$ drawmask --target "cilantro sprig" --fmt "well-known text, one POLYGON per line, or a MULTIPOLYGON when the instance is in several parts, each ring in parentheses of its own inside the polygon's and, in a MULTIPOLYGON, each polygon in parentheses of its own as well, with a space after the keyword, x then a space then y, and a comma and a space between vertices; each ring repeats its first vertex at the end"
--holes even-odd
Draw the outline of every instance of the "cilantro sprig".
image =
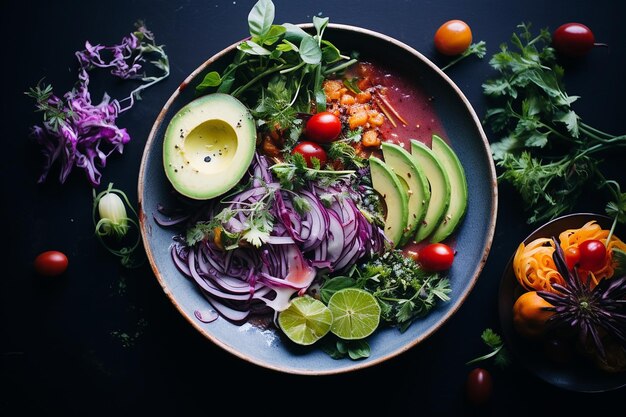
POLYGON ((498 366, 502 368, 506 367, 510 361, 508 352, 504 346, 504 343, 501 337, 491 329, 487 327, 480 336, 482 340, 491 350, 491 352, 466 362, 466 365, 468 365, 493 358, 494 363, 498 366))
MULTIPOLYGON (((603 132, 584 123, 571 105, 580 97, 570 95, 566 92, 562 82, 564 71, 557 63, 549 31, 544 29, 536 36, 531 33, 529 24, 521 24, 511 38, 511 48, 506 44, 501 45, 500 51, 491 57, 490 64, 499 74, 483 83, 483 90, 491 102, 484 121, 500 138, 491 145, 492 155, 501 171, 498 177, 499 182, 508 182, 518 191, 529 213, 528 224, 547 221, 574 209, 585 185, 595 183, 600 187, 608 183, 603 176, 600 155, 613 149, 626 147, 626 135, 618 136, 603 132)), ((614 198, 620 205, 619 192, 614 198)))

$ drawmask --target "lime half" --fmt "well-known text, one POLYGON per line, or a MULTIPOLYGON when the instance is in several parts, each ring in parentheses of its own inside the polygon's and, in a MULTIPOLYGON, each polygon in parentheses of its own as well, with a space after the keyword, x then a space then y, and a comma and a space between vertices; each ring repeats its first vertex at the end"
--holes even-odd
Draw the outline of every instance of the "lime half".
POLYGON ((294 298, 286 309, 280 312, 278 316, 278 324, 285 334, 294 342, 301 345, 311 345, 328 333, 333 322, 333 316, 329 308, 325 306, 322 302, 307 295, 294 298))
POLYGON ((379 325, 381 309, 378 303, 372 294, 362 289, 352 288, 345 288, 334 293, 329 300, 328 307, 332 313, 333 317, 331 332, 343 339, 350 340, 361 339, 366 337, 373 333, 379 325))

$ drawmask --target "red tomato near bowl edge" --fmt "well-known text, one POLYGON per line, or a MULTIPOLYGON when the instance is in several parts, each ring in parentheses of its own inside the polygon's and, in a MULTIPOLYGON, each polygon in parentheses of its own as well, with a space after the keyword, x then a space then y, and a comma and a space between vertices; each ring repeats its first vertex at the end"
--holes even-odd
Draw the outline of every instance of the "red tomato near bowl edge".
POLYGON ((308 139, 320 143, 326 143, 331 142, 337 139, 341 133, 342 129, 342 125, 340 119, 334 114, 330 112, 321 112, 313 115, 307 122, 305 128, 305 134, 308 139))
POLYGON ((450 269, 454 260, 454 250, 449 246, 443 243, 433 243, 425 246, 418 251, 418 261, 424 269, 431 271, 442 271, 450 269))
POLYGON ((47 251, 41 253, 35 258, 34 265, 35 270, 39 275, 51 277, 63 274, 66 270, 69 264, 67 256, 63 253, 55 250, 47 251))
POLYGON ((292 151, 292 154, 297 153, 302 155, 306 161, 308 167, 311 168, 313 167, 312 158, 317 158, 323 168, 327 161, 327 156, 326 152, 319 144, 312 142, 306 141, 302 141, 296 145, 292 151))

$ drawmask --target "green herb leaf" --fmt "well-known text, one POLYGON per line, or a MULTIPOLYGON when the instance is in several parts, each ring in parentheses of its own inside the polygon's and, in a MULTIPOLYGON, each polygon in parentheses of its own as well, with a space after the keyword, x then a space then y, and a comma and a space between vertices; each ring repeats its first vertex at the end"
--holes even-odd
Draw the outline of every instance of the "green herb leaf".
POLYGON ((318 43, 312 36, 308 34, 302 38, 299 48, 299 53, 301 58, 303 62, 313 65, 320 64, 322 57, 322 52, 320 47, 318 43))
POLYGON ((350 277, 344 276, 338 276, 325 280, 323 285, 320 288, 320 296, 322 301, 327 304, 333 294, 341 289, 355 287, 356 283, 355 279, 350 277))
POLYGON ((504 347, 504 344, 500 336, 491 329, 487 327, 480 336, 482 340, 491 350, 491 352, 466 362, 467 365, 472 364, 492 358, 493 358, 496 365, 502 368, 506 367, 510 362, 508 353, 504 347))
POLYGON ((275 16, 275 7, 271 0, 259 0, 253 7, 248 16, 248 21, 250 33, 253 37, 258 37, 263 38, 269 31, 275 16))

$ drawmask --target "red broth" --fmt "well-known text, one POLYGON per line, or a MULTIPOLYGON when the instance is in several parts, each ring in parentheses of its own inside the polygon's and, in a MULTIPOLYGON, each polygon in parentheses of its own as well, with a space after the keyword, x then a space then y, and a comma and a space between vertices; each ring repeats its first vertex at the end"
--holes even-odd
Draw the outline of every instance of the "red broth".
POLYGON ((381 127, 380 131, 384 141, 398 144, 406 149, 410 149, 410 139, 416 139, 430 146, 432 135, 436 134, 447 140, 443 127, 434 109, 434 103, 435 97, 429 96, 417 82, 408 76, 386 68, 382 65, 370 63, 363 63, 373 84, 381 86, 385 91, 385 95, 387 100, 397 112, 407 123, 406 125, 393 116, 396 123, 395 127, 387 118, 381 127))

